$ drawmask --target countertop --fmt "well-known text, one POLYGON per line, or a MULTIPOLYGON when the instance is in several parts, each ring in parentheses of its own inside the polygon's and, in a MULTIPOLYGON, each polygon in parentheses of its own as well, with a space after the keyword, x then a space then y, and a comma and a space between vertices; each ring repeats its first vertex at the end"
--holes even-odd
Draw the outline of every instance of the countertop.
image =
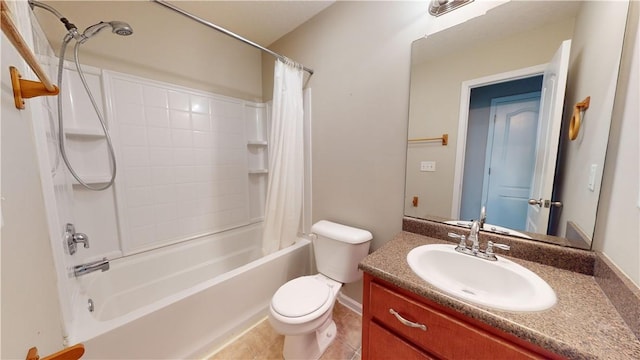
POLYGON ((415 247, 428 244, 451 244, 453 243, 408 232, 402 232, 360 262, 360 269, 386 281, 501 330, 511 334, 570 359, 640 359, 640 342, 626 324, 592 276, 507 256, 503 256, 529 269, 545 280, 556 292, 558 303, 552 308, 542 312, 520 313, 495 310, 466 302, 450 296, 427 283, 416 275, 409 267, 406 261, 407 253, 415 247))

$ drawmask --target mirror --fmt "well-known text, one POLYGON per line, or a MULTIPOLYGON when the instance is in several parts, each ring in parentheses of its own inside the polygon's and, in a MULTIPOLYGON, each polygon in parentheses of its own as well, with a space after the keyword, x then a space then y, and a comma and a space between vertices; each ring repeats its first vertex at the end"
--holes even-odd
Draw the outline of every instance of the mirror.
POLYGON ((484 15, 415 41, 412 45, 411 81, 405 195, 405 216, 445 222, 467 227, 470 220, 480 219, 482 207, 486 209, 485 230, 589 250, 594 227, 628 6, 628 2, 555 1, 551 2, 512 2, 491 9, 484 15), (568 134, 575 104, 583 101, 590 96, 590 108, 577 112, 582 124, 576 140, 569 140, 568 134), (554 56, 565 57, 566 87, 553 91, 548 85, 562 81, 562 66, 549 73, 554 56), (539 227, 534 226, 531 216, 542 216, 539 227), (544 131, 547 118, 553 118, 557 119, 544 131), (570 52, 558 55, 564 41, 564 48, 570 52), (553 108, 552 92, 558 104, 553 108))

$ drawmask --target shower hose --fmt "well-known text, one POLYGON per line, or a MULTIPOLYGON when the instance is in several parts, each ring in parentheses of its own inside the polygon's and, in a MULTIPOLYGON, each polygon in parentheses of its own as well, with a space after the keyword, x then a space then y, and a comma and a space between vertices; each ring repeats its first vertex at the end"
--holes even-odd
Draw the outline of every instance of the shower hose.
MULTIPOLYGON (((74 62, 80 78, 97 116, 103 131, 107 144, 111 174, 110 179, 104 186, 93 186, 81 178, 74 169, 68 158, 65 147, 65 142, 64 123, 62 107, 62 95, 57 96, 58 131, 58 135, 60 154, 72 176, 77 180, 80 185, 89 190, 98 191, 106 190, 114 184, 116 173, 116 162, 115 155, 111 139, 105 123, 104 117, 98 106, 94 97, 88 85, 84 74, 80 66, 78 54, 81 41, 76 41, 74 48, 74 62)), ((62 93, 62 84, 63 76, 64 56, 68 44, 73 37, 68 34, 63 39, 59 55, 58 74, 58 85, 62 93)))

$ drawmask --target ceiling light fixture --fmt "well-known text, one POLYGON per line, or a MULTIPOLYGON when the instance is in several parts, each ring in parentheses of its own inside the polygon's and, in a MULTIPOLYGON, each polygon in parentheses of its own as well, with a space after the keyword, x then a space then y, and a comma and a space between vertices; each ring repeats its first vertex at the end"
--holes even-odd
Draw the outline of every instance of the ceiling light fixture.
POLYGON ((429 13, 434 16, 439 16, 449 12, 467 4, 473 2, 473 0, 431 0, 429 7, 429 13))

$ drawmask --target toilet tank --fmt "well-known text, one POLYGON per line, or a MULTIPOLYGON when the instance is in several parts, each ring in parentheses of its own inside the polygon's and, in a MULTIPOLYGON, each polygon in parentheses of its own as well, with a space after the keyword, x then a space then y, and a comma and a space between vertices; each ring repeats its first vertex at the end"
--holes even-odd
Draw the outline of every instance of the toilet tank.
POLYGON ((323 220, 316 223, 312 226, 311 231, 314 235, 313 244, 317 268, 320 273, 334 280, 344 283, 354 282, 362 277, 362 273, 358 268, 358 263, 367 256, 372 238, 372 234, 368 231, 332 222, 323 220))

